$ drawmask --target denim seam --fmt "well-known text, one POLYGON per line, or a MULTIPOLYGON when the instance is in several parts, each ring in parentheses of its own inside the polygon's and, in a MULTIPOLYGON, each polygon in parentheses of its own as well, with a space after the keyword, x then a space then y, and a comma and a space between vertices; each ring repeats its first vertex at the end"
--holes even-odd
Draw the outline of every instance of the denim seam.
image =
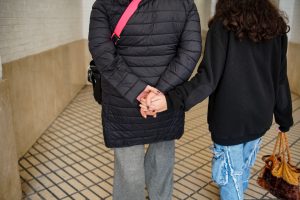
POLYGON ((226 147, 225 147, 226 156, 228 161, 228 165, 230 170, 230 174, 232 178, 237 192, 238 198, 238 199, 243 200, 240 195, 239 190, 240 192, 239 185, 238 187, 237 181, 235 176, 234 171, 232 167, 232 162, 230 158, 230 148, 226 147))
POLYGON ((249 158, 245 164, 246 165, 242 168, 245 169, 246 167, 250 167, 250 164, 253 158, 253 155, 257 152, 258 152, 261 141, 261 138, 255 145, 252 152, 250 153, 249 158))

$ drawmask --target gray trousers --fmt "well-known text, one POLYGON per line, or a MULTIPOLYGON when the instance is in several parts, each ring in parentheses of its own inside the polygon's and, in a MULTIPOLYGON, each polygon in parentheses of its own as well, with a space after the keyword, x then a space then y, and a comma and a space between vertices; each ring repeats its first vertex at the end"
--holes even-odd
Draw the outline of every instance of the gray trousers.
POLYGON ((138 145, 130 147, 120 148, 114 148, 114 175, 113 198, 115 200, 145 200, 145 182, 147 188, 150 200, 171 200, 173 189, 173 174, 175 151, 175 143, 173 139, 172 141, 167 141, 150 144, 145 154, 144 145, 138 145))

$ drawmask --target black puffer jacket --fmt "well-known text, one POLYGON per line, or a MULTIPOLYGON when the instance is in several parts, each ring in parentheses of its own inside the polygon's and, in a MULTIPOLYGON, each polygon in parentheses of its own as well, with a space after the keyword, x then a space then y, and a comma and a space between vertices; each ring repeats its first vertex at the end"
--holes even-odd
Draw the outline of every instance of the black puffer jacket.
POLYGON ((200 22, 197 10, 193 0, 142 0, 136 12, 129 21, 121 35, 121 39, 116 47, 110 39, 113 30, 122 14, 128 5, 128 1, 108 0, 97 0, 93 6, 90 22, 89 37, 89 46, 91 54, 102 77, 102 85, 103 95, 102 112, 103 128, 105 143, 107 147, 122 147, 150 143, 167 140, 177 139, 182 136, 184 128, 184 115, 183 111, 169 111, 159 114, 157 118, 153 118, 143 119, 139 112, 138 102, 136 98, 144 89, 148 84, 155 87, 164 92, 169 90, 182 83, 189 78, 200 57, 201 49, 201 45, 200 22))

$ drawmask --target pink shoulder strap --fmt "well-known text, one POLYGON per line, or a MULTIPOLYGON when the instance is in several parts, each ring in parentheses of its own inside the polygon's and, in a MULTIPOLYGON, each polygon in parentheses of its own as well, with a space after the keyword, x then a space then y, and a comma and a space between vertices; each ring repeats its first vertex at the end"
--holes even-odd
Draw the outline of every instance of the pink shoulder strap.
POLYGON ((130 4, 128 6, 125 11, 122 15, 116 26, 112 35, 111 38, 114 42, 116 44, 120 38, 120 35, 123 30, 125 27, 127 23, 131 17, 135 12, 137 10, 138 6, 141 1, 142 0, 132 0, 130 4))

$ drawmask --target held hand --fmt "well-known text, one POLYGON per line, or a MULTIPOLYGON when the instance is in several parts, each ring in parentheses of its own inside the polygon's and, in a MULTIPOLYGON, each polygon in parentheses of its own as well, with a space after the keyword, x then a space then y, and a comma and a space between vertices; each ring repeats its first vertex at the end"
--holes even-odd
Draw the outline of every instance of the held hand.
POLYGON ((156 95, 155 94, 150 92, 150 93, 147 97, 147 102, 148 110, 151 110, 157 112, 162 112, 167 110, 167 103, 165 95, 161 93, 156 95))
POLYGON ((151 92, 152 94, 150 95, 157 94, 161 94, 161 92, 157 89, 149 85, 140 93, 140 94, 137 98, 137 100, 141 103, 140 106, 141 107, 140 110, 141 115, 145 118, 147 118, 147 116, 151 116, 155 117, 157 116, 155 111, 151 110, 149 110, 149 107, 146 102, 146 99, 151 92))
POLYGON ((145 88, 140 94, 137 98, 137 99, 140 103, 142 98, 146 98, 149 93, 152 92, 156 94, 162 93, 160 91, 153 87, 149 85, 148 84, 145 88))
POLYGON ((160 92, 159 94, 152 92, 150 92, 146 97, 146 104, 149 108, 150 107, 152 103, 152 99, 157 96, 161 94, 160 92))
POLYGON ((161 92, 157 89, 153 87, 148 85, 145 89, 145 91, 149 92, 148 93, 152 92, 156 94, 160 94, 161 92))
POLYGON ((148 85, 145 89, 144 91, 148 92, 148 93, 145 98, 146 98, 146 105, 149 107, 151 104, 151 99, 152 99, 156 96, 163 95, 163 93, 157 89, 148 85))
POLYGON ((147 106, 146 101, 146 99, 144 98, 141 99, 141 104, 139 105, 140 107, 140 112, 142 116, 142 117, 146 119, 148 115, 149 116, 154 116, 152 117, 156 118, 157 114, 155 111, 151 111, 149 108, 149 106, 147 106))
POLYGON ((147 102, 143 97, 141 100, 140 109, 141 115, 145 118, 147 118, 147 115, 150 116, 156 117, 158 112, 162 112, 166 110, 167 110, 167 105, 166 98, 162 93, 156 94, 150 92, 148 96, 147 97, 147 102), (146 103, 149 102, 150 102, 150 106, 146 103))

